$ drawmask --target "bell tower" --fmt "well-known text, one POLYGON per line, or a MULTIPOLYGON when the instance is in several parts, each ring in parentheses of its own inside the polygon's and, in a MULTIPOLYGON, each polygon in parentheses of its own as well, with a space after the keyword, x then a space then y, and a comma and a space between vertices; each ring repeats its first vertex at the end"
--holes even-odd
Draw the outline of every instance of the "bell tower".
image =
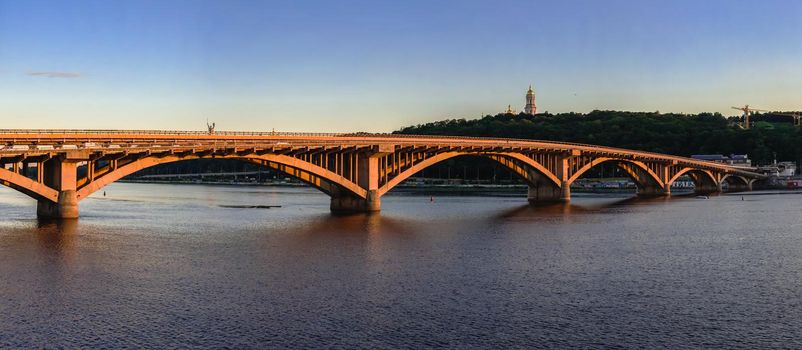
POLYGON ((536 101, 535 94, 533 90, 531 84, 526 94, 526 104, 525 106, 524 113, 531 115, 535 115, 536 113, 536 101))

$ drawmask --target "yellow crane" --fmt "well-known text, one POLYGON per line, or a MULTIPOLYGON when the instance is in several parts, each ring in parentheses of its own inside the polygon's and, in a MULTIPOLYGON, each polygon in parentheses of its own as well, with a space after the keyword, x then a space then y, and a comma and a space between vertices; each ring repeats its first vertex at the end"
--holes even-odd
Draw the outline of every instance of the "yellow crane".
POLYGON ((749 117, 752 111, 753 112, 769 112, 768 110, 764 110, 752 108, 749 107, 749 105, 746 105, 742 107, 730 107, 733 109, 740 110, 744 112, 744 121, 743 128, 746 129, 750 129, 750 122, 749 117))

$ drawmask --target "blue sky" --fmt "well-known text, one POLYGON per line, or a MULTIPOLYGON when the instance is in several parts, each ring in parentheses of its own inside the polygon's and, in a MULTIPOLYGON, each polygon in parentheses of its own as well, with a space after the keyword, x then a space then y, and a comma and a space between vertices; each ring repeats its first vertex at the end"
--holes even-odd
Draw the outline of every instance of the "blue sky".
POLYGON ((0 120, 3 128, 83 128, 204 129, 207 117, 224 130, 391 131, 406 125, 448 118, 471 118, 502 111, 508 103, 522 110, 527 86, 534 84, 540 111, 559 112, 604 109, 679 112, 717 111, 734 116, 730 106, 748 104, 767 109, 802 110, 802 1, 455 1, 154 1, 30 1, 0 0, 0 120))

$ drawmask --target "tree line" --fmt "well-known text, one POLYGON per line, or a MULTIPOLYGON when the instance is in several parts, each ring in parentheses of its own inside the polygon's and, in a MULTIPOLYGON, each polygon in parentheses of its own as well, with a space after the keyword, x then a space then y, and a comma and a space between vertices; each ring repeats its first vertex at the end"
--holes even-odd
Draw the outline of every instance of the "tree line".
POLYGON ((393 132, 400 134, 413 134, 515 138, 584 143, 656 152, 687 157, 696 154, 748 154, 754 164, 769 164, 775 159, 802 162, 802 129, 793 125, 793 119, 769 114, 752 116, 753 127, 749 129, 741 128, 741 117, 726 117, 718 113, 680 114, 652 112, 596 111, 588 113, 570 113, 529 115, 525 114, 506 114, 488 115, 478 119, 450 119, 405 127, 393 132))

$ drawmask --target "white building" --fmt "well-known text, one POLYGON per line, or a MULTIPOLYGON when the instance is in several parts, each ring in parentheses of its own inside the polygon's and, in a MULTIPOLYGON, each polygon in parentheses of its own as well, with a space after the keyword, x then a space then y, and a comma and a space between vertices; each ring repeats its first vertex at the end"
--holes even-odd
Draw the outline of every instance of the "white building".
POLYGON ((526 104, 524 109, 524 113, 531 115, 535 115, 536 113, 536 101, 535 94, 533 90, 531 84, 526 94, 526 104))

